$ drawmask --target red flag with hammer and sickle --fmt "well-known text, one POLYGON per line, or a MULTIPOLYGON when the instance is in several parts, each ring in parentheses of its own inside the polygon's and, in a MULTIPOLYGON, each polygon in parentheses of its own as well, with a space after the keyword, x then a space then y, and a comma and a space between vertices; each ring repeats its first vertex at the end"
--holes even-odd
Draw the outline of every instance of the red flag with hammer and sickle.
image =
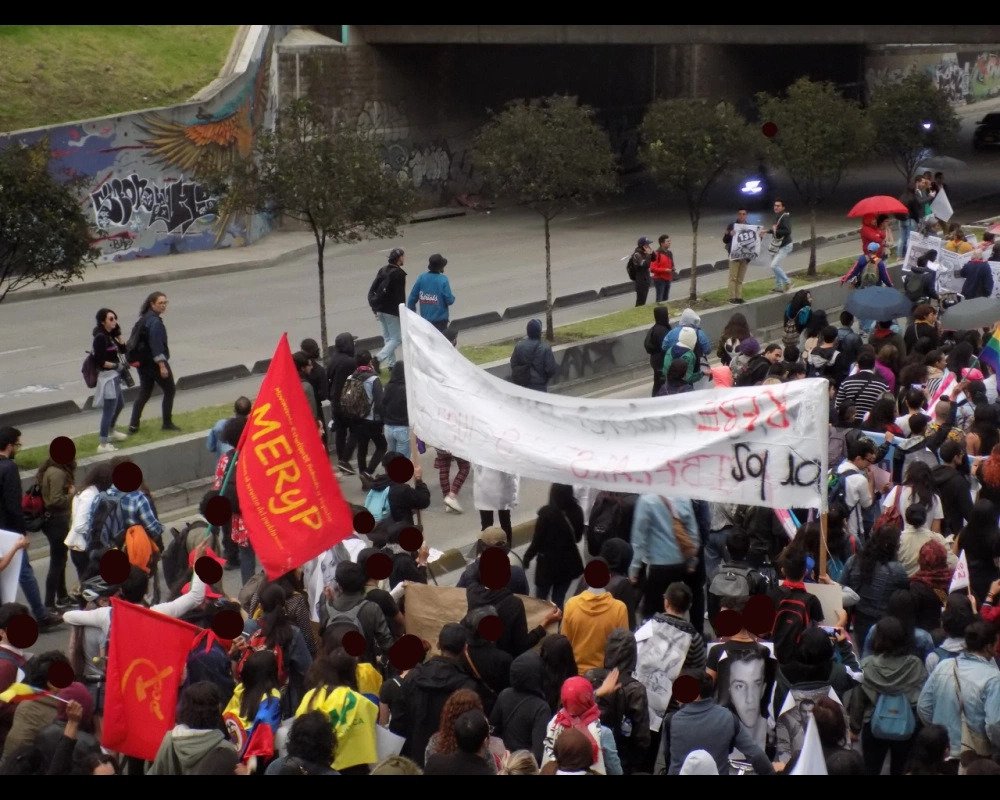
POLYGON ((164 736, 174 725, 178 693, 183 677, 187 656, 201 629, 193 625, 117 598, 112 598, 112 623, 106 675, 106 694, 103 726, 102 745, 110 750, 146 760, 153 760, 164 736))

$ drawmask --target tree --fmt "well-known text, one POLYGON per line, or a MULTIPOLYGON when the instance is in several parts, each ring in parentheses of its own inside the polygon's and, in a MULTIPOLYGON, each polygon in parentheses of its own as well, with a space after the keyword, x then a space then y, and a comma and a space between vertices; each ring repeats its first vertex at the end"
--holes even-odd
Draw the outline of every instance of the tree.
POLYGON ((592 108, 578 105, 576 99, 557 95, 543 99, 510 101, 502 112, 493 115, 476 136, 473 147, 475 164, 481 172, 486 188, 494 194, 505 196, 538 212, 544 219, 546 307, 546 339, 554 340, 552 307, 550 222, 571 204, 584 204, 596 196, 618 191, 614 159, 607 134, 595 123, 592 108))
POLYGON ((279 113, 275 129, 258 135, 250 159, 235 161, 210 179, 224 195, 222 213, 264 212, 287 215, 308 225, 314 236, 317 249, 321 345, 324 353, 328 347, 325 294, 324 252, 327 241, 341 243, 396 235, 413 203, 413 189, 382 161, 377 141, 370 136, 323 120, 307 100, 295 100, 279 113))
POLYGON ((938 89, 929 76, 921 72, 912 72, 897 83, 884 83, 873 92, 868 108, 868 114, 875 131, 875 152, 889 159, 904 178, 904 183, 908 184, 921 160, 926 157, 928 147, 937 151, 954 145, 959 129, 959 120, 945 93, 938 89))
POLYGON ((49 145, 46 139, 27 148, 13 142, 0 153, 0 303, 11 292, 37 282, 46 285, 53 282, 60 288, 83 275, 86 267, 93 264, 100 253, 93 245, 89 224, 75 192, 80 182, 59 183, 48 171, 49 145))
POLYGON ((692 252, 690 302, 697 300, 697 235, 702 206, 709 190, 718 178, 729 169, 754 162, 759 147, 747 122, 730 104, 723 103, 713 106, 703 99, 671 99, 654 101, 647 110, 640 128, 640 158, 650 170, 657 183, 679 192, 685 198, 694 237, 692 252))
POLYGON ((785 169, 798 194, 810 212, 810 233, 811 243, 808 275, 816 275, 816 256, 815 231, 816 209, 835 191, 848 167, 862 160, 870 150, 874 136, 872 127, 858 104, 842 97, 830 82, 813 82, 804 76, 788 87, 784 100, 761 92, 757 97, 761 119, 774 124, 776 132, 768 147, 772 162, 785 169))

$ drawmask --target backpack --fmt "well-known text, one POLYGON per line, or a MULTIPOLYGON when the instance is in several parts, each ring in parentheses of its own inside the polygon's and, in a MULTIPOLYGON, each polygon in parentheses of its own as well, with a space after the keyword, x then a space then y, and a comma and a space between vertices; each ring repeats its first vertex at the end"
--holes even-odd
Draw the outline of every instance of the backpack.
POLYGON ((628 517, 628 513, 623 500, 618 494, 610 492, 600 492, 595 499, 586 536, 588 553, 592 556, 598 555, 604 542, 612 538, 620 538, 626 541, 630 540, 630 531, 626 524, 628 517))
POLYGON ((379 269, 370 287, 367 297, 369 306, 375 311, 382 303, 388 294, 390 282, 390 272, 388 265, 379 269))
POLYGON ((40 531, 45 520, 45 508, 40 486, 36 481, 23 493, 21 507, 26 531, 35 532, 40 531))
POLYGON ((108 548, 121 546, 125 530, 124 517, 121 507, 122 494, 110 495, 105 492, 101 492, 96 496, 91 511, 91 523, 88 535, 89 548, 108 548))
POLYGON ((774 624, 772 631, 772 640, 775 645, 775 654, 780 662, 786 662, 791 657, 801 638, 803 632, 810 626, 811 622, 807 601, 798 597, 786 596, 781 599, 777 606, 774 624))
MULTIPOLYGON (((188 523, 180 532, 175 528, 171 529, 171 540, 164 550, 160 560, 166 585, 168 589, 169 599, 176 599, 180 594, 180 588, 188 581, 190 570, 188 565, 190 549, 188 545, 190 531, 197 529, 208 529, 207 525, 199 520, 188 523)), ((208 546, 218 552, 218 537, 214 530, 208 546)))
POLYGON ((340 397, 340 409, 343 416, 353 420, 364 419, 371 410, 372 402, 365 388, 365 383, 375 375, 371 372, 362 372, 356 371, 346 378, 340 397))
POLYGON ((866 288, 878 285, 880 279, 878 271, 878 266, 872 262, 866 262, 861 274, 855 280, 855 284, 857 288, 866 288))
POLYGON ((637 273, 634 258, 635 254, 634 252, 626 259, 626 268, 628 279, 635 282, 637 273))
POLYGON ((516 365, 511 364, 511 374, 509 380, 517 385, 525 387, 529 386, 531 382, 532 369, 532 365, 538 354, 541 344, 537 342, 535 348, 525 363, 516 365))
POLYGON ((714 595, 719 598, 748 598, 751 593, 751 575, 755 570, 749 567, 740 567, 723 564, 712 580, 708 590, 710 594, 714 595))
POLYGON ((923 274, 913 271, 911 271, 903 277, 903 286, 905 295, 913 302, 917 302, 927 296, 923 274))
POLYGON ((848 448, 846 438, 846 430, 841 428, 831 427, 828 438, 828 468, 833 471, 846 457, 848 448))
POLYGON ((911 705, 905 694, 897 694, 879 693, 870 722, 871 735, 875 738, 890 741, 906 741, 912 736, 916 728, 916 722, 911 705))
POLYGON ((364 503, 365 508, 371 513, 377 523, 388 517, 390 513, 390 508, 389 495, 391 483, 381 490, 371 489, 367 494, 364 503))
MULTIPOLYGON (((853 512, 854 508, 848 506, 846 499, 847 478, 851 476, 861 474, 859 470, 855 469, 851 469, 843 473, 839 473, 835 469, 831 471, 828 483, 828 508, 838 507, 842 512, 842 517, 846 520, 849 515, 853 512)), ((844 438, 846 450, 846 433, 844 438)))
POLYGON ((272 646, 267 645, 266 637, 262 630, 258 629, 249 638, 246 646, 241 652, 235 668, 235 675, 238 681, 241 680, 242 671, 245 664, 251 654, 258 651, 269 650, 275 654, 277 666, 279 686, 284 687, 288 684, 289 676, 287 671, 282 647, 276 643, 272 646))
POLYGON ((81 368, 81 372, 86 386, 91 389, 96 388, 98 379, 98 369, 92 352, 88 351, 87 352, 81 368))
POLYGON ((129 363, 134 364, 134 363, 148 361, 151 355, 148 327, 145 323, 145 317, 141 316, 134 325, 125 346, 126 357, 129 363))
MULTIPOLYGON (((328 603, 324 605, 327 617, 326 624, 323 631, 323 642, 334 641, 339 645, 344 635, 353 631, 362 635, 366 641, 366 653, 358 660, 370 660, 374 651, 374 642, 369 642, 360 619, 360 613, 364 607, 374 602, 363 598, 359 603, 347 610, 338 610, 328 603)), ((383 613, 379 607, 379 614, 383 613)))

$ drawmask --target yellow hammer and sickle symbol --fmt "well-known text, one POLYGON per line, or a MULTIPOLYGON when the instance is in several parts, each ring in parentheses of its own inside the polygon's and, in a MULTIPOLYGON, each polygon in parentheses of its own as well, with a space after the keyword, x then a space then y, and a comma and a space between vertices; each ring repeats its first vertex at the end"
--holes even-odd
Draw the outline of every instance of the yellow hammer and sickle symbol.
POLYGON ((170 666, 158 671, 157 665, 149 659, 140 658, 132 661, 126 669, 121 681, 121 690, 124 694, 127 683, 134 670, 147 669, 152 672, 152 678, 144 679, 136 673, 135 680, 135 690, 137 700, 142 701, 146 700, 148 690, 152 688, 149 706, 154 715, 160 720, 164 719, 159 703, 160 689, 165 679, 171 675, 174 667, 170 666))

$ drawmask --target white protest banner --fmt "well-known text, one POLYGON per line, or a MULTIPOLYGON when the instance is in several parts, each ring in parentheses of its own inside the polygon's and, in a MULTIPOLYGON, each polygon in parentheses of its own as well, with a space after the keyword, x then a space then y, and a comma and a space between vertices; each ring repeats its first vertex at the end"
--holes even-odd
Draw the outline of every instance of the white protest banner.
POLYGON ((970 585, 969 573, 969 569, 964 549, 960 553, 956 566, 954 570, 949 588, 948 593, 963 589, 968 589, 970 585))
POLYGON ((929 237, 912 231, 909 236, 907 242, 907 248, 903 263, 903 271, 908 272, 916 266, 917 259, 922 255, 932 249, 937 251, 939 255, 943 250, 943 240, 939 237, 929 237))
POLYGON ((965 279, 958 274, 961 269, 972 257, 972 252, 962 254, 947 250, 940 250, 938 256, 939 267, 936 280, 936 287, 939 294, 948 292, 957 293, 961 292, 965 279))
POLYGON ((943 187, 936 194, 931 203, 930 207, 933 214, 939 219, 943 221, 949 221, 953 214, 953 209, 951 204, 943 187))
MULTIPOLYGON (((11 603, 16 601, 21 565, 21 560, 24 556, 24 550, 17 550, 8 566, 0 574, 0 603, 11 603)), ((20 534, 0 528, 0 557, 5 556, 22 539, 20 534)))
POLYGON ((469 363, 434 326, 400 305, 409 423, 421 440, 481 465, 545 481, 593 486, 601 489, 785 508, 825 508, 828 437, 828 382, 817 378, 759 387, 705 390, 666 397, 633 399, 590 399, 534 391, 499 378, 469 363))
POLYGON ((761 242, 759 226, 739 223, 734 223, 730 248, 730 259, 751 262, 755 260, 760 255, 761 242))

